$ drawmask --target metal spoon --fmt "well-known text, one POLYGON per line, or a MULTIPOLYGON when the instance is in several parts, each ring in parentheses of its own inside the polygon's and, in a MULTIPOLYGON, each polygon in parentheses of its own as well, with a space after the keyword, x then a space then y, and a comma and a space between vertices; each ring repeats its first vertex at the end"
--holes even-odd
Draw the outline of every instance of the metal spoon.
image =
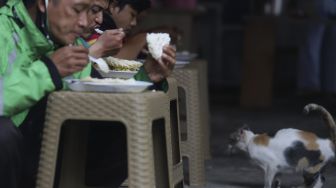
POLYGON ((109 68, 106 62, 101 58, 97 58, 90 56, 89 55, 89 60, 92 62, 97 64, 99 69, 106 73, 108 73, 110 69, 109 68))

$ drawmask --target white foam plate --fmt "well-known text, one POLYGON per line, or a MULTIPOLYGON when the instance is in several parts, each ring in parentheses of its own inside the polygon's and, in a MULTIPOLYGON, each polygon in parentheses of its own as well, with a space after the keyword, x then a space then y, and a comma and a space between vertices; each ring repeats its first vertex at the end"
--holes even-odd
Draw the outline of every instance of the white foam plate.
POLYGON ((86 92, 84 91, 97 92, 102 92, 123 93, 132 93, 141 92, 145 90, 150 86, 153 84, 149 82, 140 81, 136 81, 131 83, 111 83, 91 82, 84 82, 77 79, 72 79, 70 80, 66 80, 70 89, 70 90, 75 91, 86 92))
POLYGON ((198 56, 196 53, 182 52, 177 52, 176 55, 176 60, 181 61, 190 61, 194 59, 198 56))
POLYGON ((182 68, 191 62, 189 61, 181 61, 177 60, 175 66, 175 68, 182 68))
POLYGON ((119 78, 126 79, 133 78, 133 76, 138 72, 136 71, 120 71, 110 70, 109 72, 105 72, 101 70, 98 70, 102 77, 109 78, 119 78))

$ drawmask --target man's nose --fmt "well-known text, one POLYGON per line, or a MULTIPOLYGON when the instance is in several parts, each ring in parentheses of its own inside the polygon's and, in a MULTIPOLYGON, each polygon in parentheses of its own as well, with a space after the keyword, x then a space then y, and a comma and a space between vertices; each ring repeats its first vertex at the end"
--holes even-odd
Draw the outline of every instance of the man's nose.
POLYGON ((99 13, 99 17, 98 15, 95 20, 97 24, 100 24, 98 25, 102 24, 103 20, 103 13, 101 13, 100 15, 99 13))
POLYGON ((137 20, 135 19, 133 19, 130 24, 130 25, 134 27, 135 26, 137 25, 137 20))
POLYGON ((88 27, 89 23, 88 25, 89 21, 89 18, 87 13, 82 13, 79 18, 78 23, 80 27, 85 27, 83 28, 88 27))

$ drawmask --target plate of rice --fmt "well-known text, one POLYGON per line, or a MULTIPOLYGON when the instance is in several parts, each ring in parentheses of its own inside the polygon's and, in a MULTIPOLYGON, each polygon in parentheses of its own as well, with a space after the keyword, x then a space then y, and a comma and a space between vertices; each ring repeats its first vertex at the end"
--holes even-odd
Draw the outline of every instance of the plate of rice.
POLYGON ((87 92, 102 92, 123 93, 131 93, 142 92, 149 88, 152 84, 151 82, 137 81, 134 78, 128 79, 109 78, 99 79, 88 77, 89 78, 81 79, 70 79, 66 80, 68 86, 70 90, 74 91, 87 92))

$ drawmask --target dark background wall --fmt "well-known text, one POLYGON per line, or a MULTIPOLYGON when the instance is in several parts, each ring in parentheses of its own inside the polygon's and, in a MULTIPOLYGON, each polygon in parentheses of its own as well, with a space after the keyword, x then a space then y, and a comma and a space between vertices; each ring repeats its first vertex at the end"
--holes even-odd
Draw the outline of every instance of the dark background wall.
MULTIPOLYGON (((183 11, 187 14, 192 14, 192 33, 186 34, 193 39, 185 41, 190 43, 189 47, 182 50, 187 50, 198 53, 199 57, 207 59, 209 63, 209 82, 210 88, 234 88, 239 89, 242 81, 242 72, 244 61, 244 47, 246 39, 247 26, 251 17, 256 17, 260 18, 264 17, 264 4, 267 0, 198 0, 196 8, 192 11, 183 11)), ((273 75, 275 90, 290 89, 295 89, 295 81, 297 54, 301 39, 300 38, 304 32, 304 22, 297 22, 286 19, 286 15, 283 15, 274 20, 275 24, 275 28, 274 32, 275 38, 274 77, 273 75)), ((159 9, 172 9, 171 15, 176 14, 173 10, 180 10, 175 7, 169 7, 169 0, 164 1, 162 0, 157 2, 159 9)), ((287 0, 286 5, 295 9, 295 5, 287 0)), ((176 25, 183 28, 186 24, 181 23, 176 25)), ((290 11, 288 7, 287 13, 282 14, 289 14, 290 11)), ((159 15, 154 15, 156 20, 159 15)), ((173 18, 171 22, 177 22, 173 18)))

